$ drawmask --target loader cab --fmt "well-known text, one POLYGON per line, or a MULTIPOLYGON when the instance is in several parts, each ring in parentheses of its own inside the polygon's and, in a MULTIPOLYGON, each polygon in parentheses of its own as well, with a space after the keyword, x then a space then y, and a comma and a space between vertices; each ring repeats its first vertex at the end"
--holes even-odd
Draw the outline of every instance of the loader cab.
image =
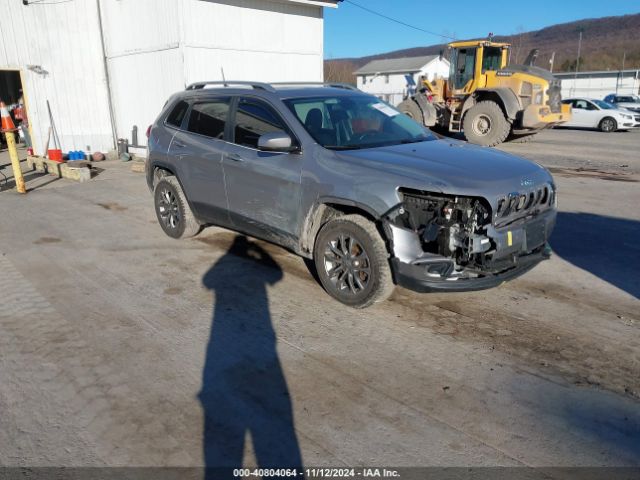
POLYGON ((462 90, 474 77, 477 52, 475 47, 466 47, 464 48, 453 48, 451 52, 450 63, 450 78, 452 82, 452 90, 462 90))
POLYGON ((498 43, 486 41, 464 41, 449 44, 450 52, 450 89, 452 94, 456 95, 472 93, 475 89, 484 87, 487 83, 483 76, 489 71, 497 71, 507 66, 508 60, 509 44, 498 43))

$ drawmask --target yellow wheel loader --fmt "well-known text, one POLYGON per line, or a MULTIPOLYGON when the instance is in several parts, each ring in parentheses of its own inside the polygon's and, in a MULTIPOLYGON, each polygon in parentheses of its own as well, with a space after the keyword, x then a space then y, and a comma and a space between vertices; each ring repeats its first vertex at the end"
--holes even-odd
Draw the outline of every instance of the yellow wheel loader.
POLYGON ((507 140, 516 141, 529 141, 537 131, 571 120, 571 107, 561 103, 561 83, 547 70, 534 66, 537 50, 532 50, 523 65, 509 65, 509 54, 510 44, 479 40, 450 43, 450 74, 448 79, 437 79, 432 82, 422 79, 416 93, 397 106, 401 111, 427 126, 446 132, 463 132, 468 142, 492 147, 507 140))

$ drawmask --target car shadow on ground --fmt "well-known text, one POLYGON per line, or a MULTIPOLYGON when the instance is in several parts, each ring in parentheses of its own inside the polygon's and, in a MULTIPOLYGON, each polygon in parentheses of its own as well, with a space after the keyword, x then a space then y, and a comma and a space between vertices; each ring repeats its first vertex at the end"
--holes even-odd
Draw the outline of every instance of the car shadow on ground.
POLYGON ((603 216, 587 213, 559 212, 556 225, 550 241, 553 250, 561 257, 578 267, 590 273, 640 299, 640 282, 638 282, 638 273, 640 269, 640 244, 637 240, 640 236, 640 221, 603 216))
POLYGON ((282 269, 264 249, 243 236, 237 236, 226 254, 209 269, 202 279, 203 285, 214 293, 214 310, 199 399, 204 412, 203 450, 207 471, 206 478, 233 478, 233 468, 242 468, 246 437, 250 436, 258 467, 301 468, 302 460, 294 425, 291 400, 276 348, 276 338, 270 315, 267 287, 280 281, 283 276, 282 269))

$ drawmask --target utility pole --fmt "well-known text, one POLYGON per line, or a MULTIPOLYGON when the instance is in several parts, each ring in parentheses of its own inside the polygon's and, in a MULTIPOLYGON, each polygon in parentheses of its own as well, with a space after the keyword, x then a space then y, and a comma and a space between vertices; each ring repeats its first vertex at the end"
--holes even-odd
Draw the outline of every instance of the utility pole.
POLYGON ((555 56, 555 51, 553 51, 549 61, 550 65, 550 72, 554 72, 553 71, 555 56))
POLYGON ((573 90, 572 95, 575 91, 577 83, 578 69, 579 71, 580 55, 581 51, 582 35, 583 30, 581 27, 579 30, 579 39, 577 55, 575 69, 573 90))
POLYGON ((616 82, 616 94, 618 94, 619 86, 619 84, 624 82, 624 72, 626 57, 626 51, 623 52, 622 64, 621 69, 616 82))
POLYGON ((582 29, 580 29, 579 34, 579 39, 577 55, 576 61, 575 74, 575 78, 577 78, 577 74, 579 70, 580 58, 581 51, 582 35, 582 29))

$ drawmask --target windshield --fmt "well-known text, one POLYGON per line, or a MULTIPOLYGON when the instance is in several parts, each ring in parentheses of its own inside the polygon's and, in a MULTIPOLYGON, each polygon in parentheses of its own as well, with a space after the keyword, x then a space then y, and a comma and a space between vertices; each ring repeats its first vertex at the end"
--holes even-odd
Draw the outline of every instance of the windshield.
POLYGON ((386 103, 372 96, 366 95, 351 95, 345 96, 286 99, 285 104, 297 117, 308 133, 323 147, 335 150, 345 150, 371 148, 432 140, 436 137, 428 130, 386 103))
POLYGON ((616 107, 604 101, 598 100, 593 100, 593 104, 594 103, 599 107, 602 109, 615 109, 616 107))

